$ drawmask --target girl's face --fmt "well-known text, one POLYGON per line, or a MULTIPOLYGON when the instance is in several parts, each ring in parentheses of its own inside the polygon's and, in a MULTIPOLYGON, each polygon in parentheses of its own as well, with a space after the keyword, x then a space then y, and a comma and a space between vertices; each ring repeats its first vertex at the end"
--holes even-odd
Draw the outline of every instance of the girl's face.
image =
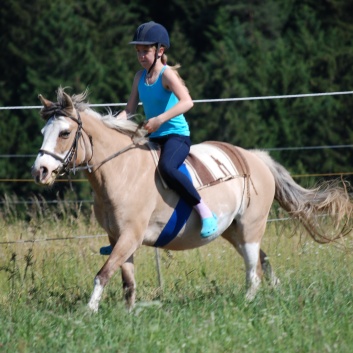
MULTIPOLYGON (((144 68, 148 70, 154 62, 156 50, 157 50, 156 46, 144 45, 137 45, 135 46, 138 60, 143 68, 144 68)), ((162 46, 159 50, 158 56, 160 57, 162 56, 164 52, 164 48, 162 46)))
POLYGON ((155 56, 156 48, 157 47, 146 45, 137 45, 135 46, 138 60, 140 62, 141 66, 147 69, 153 64, 155 56))

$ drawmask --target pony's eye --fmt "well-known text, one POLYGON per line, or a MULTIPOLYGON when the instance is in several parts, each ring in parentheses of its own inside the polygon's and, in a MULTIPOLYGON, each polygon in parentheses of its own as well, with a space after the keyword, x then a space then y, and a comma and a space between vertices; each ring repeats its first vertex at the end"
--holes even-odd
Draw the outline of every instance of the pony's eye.
POLYGON ((70 132, 71 131, 66 130, 61 132, 60 131, 59 137, 65 139, 69 138, 70 132))

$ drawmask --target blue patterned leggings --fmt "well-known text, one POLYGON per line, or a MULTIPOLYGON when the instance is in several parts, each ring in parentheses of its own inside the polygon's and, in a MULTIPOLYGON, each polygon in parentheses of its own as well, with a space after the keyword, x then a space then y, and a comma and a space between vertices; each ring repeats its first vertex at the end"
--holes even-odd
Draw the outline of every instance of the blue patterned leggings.
POLYGON ((185 136, 176 134, 170 134, 170 135, 154 138, 150 138, 151 141, 159 144, 161 148, 161 153, 158 166, 160 173, 169 187, 177 192, 181 198, 183 198, 189 205, 194 206, 199 203, 201 198, 199 194, 188 177, 178 169, 185 160, 190 150, 191 141, 189 136, 185 136))

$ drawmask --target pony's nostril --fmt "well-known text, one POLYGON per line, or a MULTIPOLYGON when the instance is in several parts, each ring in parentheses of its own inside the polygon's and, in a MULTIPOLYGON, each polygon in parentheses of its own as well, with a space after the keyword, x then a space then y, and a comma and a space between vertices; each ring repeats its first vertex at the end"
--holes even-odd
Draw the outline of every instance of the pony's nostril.
POLYGON ((46 177, 48 174, 48 169, 46 167, 42 166, 40 169, 40 173, 41 179, 46 177))

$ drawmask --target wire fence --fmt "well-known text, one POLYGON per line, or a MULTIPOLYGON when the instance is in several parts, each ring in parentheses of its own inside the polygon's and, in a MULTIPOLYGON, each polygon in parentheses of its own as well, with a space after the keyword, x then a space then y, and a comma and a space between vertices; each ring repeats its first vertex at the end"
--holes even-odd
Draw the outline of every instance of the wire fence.
MULTIPOLYGON (((0 245, 22 244, 31 243, 40 243, 44 242, 61 241, 75 240, 84 239, 88 239, 104 237, 108 237, 107 234, 97 234, 93 235, 81 235, 66 237, 44 238, 33 239, 29 239, 23 240, 25 239, 10 241, 0 241, 0 245)), ((284 218, 267 219, 267 223, 277 222, 290 220, 289 216, 284 218)))
MULTIPOLYGON (((208 99, 193 100, 194 103, 212 103, 233 102, 238 101, 261 100, 284 99, 302 98, 313 97, 331 96, 338 95, 346 95, 353 94, 353 91, 342 91, 338 92, 332 92, 314 93, 304 94, 282 95, 262 96, 230 98, 208 99)), ((10 106, 6 107, 0 107, 0 110, 10 110, 33 109, 41 109, 43 106, 10 106)), ((103 104, 89 104, 90 107, 105 107, 120 106, 124 106, 128 103, 105 103, 103 104)), ((141 101, 139 104, 141 105, 141 101)))

